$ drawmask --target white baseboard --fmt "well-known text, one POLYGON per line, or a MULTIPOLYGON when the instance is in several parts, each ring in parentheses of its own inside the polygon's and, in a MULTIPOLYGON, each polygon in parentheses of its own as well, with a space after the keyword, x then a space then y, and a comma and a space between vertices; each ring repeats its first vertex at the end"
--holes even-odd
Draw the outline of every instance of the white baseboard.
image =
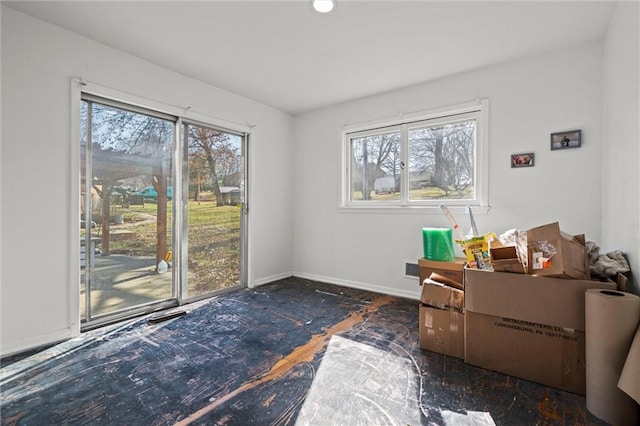
POLYGON ((28 338, 13 342, 2 342, 2 346, 0 356, 4 357, 36 348, 42 347, 58 343, 73 338, 73 333, 71 328, 52 332, 47 334, 28 338))
POLYGON ((278 274, 251 281, 252 282, 248 283, 248 288, 253 288, 257 287, 261 285, 267 284, 283 279, 290 277, 294 275, 292 272, 287 272, 279 274, 278 274))
POLYGON ((302 278, 336 285, 379 293, 416 300, 420 300, 420 289, 418 288, 414 291, 407 291, 389 287, 378 286, 368 283, 356 281, 340 279, 338 278, 312 274, 296 272, 291 275, 302 278))

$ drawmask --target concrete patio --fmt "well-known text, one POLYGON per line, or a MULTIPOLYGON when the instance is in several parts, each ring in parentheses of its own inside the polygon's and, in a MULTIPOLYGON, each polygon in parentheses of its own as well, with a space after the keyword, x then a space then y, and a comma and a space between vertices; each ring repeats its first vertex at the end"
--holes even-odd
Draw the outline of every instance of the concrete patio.
MULTIPOLYGON (((91 306, 92 316, 110 313, 142 304, 164 300, 172 297, 171 290, 172 269, 162 274, 156 272, 155 257, 133 256, 114 254, 103 256, 96 254, 91 270, 92 274, 91 291, 91 306)), ((85 274, 86 268, 82 268, 81 277, 81 293, 80 297, 81 309, 81 316, 85 318, 86 312, 85 274)))

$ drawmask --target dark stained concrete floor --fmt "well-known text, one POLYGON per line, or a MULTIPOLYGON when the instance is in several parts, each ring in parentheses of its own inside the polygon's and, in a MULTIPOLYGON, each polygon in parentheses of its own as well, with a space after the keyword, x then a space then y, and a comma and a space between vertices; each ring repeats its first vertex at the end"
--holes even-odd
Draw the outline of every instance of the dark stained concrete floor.
POLYGON ((150 323, 149 316, 93 331, 1 368, 0 424, 4 425, 77 424, 182 425, 448 425, 462 424, 533 425, 605 425, 586 411, 584 397, 464 364, 462 360, 418 349, 418 302, 291 277, 256 289, 241 290, 175 309, 189 312, 164 322, 150 323))

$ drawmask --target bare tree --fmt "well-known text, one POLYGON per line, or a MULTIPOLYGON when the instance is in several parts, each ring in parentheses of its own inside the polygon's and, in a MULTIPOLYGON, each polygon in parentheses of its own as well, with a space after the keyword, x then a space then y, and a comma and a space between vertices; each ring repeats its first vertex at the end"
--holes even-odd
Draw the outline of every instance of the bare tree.
POLYGON ((474 175, 475 121, 467 121, 436 127, 431 127, 412 129, 410 133, 410 149, 409 159, 411 167, 410 172, 429 176, 431 186, 437 187, 443 190, 448 197, 450 190, 463 190, 474 184, 474 175))
MULTIPOLYGON (((233 140, 232 135, 216 130, 199 126, 188 126, 189 150, 190 157, 199 158, 206 166, 206 170, 209 175, 211 186, 216 199, 216 206, 222 206, 226 203, 220 189, 220 180, 224 184, 229 183, 232 175, 239 179, 240 175, 239 171, 241 166, 238 151, 237 142, 233 140)), ((232 182, 238 185, 239 182, 232 182)))
POLYGON ((400 137, 399 133, 385 133, 363 137, 352 140, 352 172, 353 170, 352 182, 354 186, 354 190, 362 189, 362 200, 371 200, 371 193, 375 186, 375 179, 386 176, 393 176, 394 180, 399 173, 400 156, 399 158, 399 145, 400 137))

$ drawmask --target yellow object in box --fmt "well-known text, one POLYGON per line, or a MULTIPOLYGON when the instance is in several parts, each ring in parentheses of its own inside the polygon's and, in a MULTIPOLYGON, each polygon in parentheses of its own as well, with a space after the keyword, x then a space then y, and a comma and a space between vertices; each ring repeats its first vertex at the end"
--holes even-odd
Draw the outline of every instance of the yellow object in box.
POLYGON ((456 240, 456 243, 462 247, 466 255, 468 267, 473 269, 492 270, 489 252, 489 243, 491 236, 489 235, 478 237, 474 237, 465 241, 456 240))

